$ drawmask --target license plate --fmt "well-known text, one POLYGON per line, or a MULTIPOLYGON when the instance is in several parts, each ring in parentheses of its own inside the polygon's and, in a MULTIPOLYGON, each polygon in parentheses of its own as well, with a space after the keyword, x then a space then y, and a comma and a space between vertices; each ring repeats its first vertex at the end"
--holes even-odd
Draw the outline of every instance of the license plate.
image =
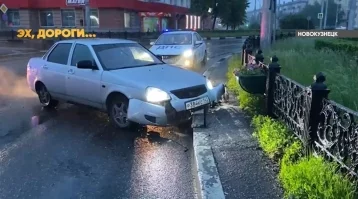
POLYGON ((193 109, 199 107, 210 103, 210 101, 208 97, 203 97, 205 98, 201 98, 193 101, 187 102, 185 103, 186 109, 187 110, 193 109))

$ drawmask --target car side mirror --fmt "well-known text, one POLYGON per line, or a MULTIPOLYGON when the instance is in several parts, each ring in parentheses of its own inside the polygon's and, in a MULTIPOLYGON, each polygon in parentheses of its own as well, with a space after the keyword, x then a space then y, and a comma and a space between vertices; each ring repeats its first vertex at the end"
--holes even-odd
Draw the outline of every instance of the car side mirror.
POLYGON ((202 41, 197 41, 196 40, 195 45, 200 45, 204 42, 202 41))
POLYGON ((97 70, 97 68, 93 63, 93 61, 89 60, 81 60, 83 61, 79 61, 77 64, 77 68, 82 69, 88 69, 97 70))
POLYGON ((155 45, 155 42, 150 42, 151 47, 152 46, 155 45))

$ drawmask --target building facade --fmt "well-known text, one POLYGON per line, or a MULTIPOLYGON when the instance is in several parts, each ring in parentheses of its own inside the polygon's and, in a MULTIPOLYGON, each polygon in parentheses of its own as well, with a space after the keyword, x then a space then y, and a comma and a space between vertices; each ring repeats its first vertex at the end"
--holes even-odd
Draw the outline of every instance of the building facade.
MULTIPOLYGON (((90 0, 91 13, 90 18, 90 22, 91 30, 98 31, 151 31, 159 31, 169 28, 185 29, 187 27, 193 27, 194 22, 189 20, 194 16, 187 15, 191 4, 190 0, 90 0)), ((3 4, 8 8, 7 12, 4 14, 0 12, 2 16, 0 25, 0 29, 4 30, 8 29, 27 28, 37 29, 42 28, 83 28, 86 24, 83 0, 15 0, 0 0, 0 5, 3 4)), ((197 24, 194 28, 198 28, 197 24)), ((196 16, 196 20, 199 20, 196 16)))
MULTIPOLYGON (((346 14, 344 14, 344 19, 347 20, 348 18, 348 12, 349 14, 351 0, 334 0, 334 2, 338 5, 337 8, 337 12, 342 11, 346 14)), ((355 25, 355 27, 358 27, 358 0, 357 2, 357 8, 355 12, 356 12, 355 25)), ((318 3, 320 4, 324 1, 322 0, 309 0, 309 3, 311 4, 318 3)), ((344 26, 346 25, 345 23, 344 26)))

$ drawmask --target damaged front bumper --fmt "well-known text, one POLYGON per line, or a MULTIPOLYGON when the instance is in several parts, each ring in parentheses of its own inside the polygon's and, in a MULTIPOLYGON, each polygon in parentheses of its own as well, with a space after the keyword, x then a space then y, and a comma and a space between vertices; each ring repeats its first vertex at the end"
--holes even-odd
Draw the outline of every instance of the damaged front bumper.
POLYGON ((191 119, 193 112, 203 109, 207 106, 220 101, 221 97, 225 92, 225 88, 223 84, 219 84, 219 85, 210 90, 206 93, 200 96, 194 98, 188 99, 179 99, 169 101, 162 105, 150 103, 148 102, 136 99, 129 99, 128 113, 127 117, 130 121, 144 125, 167 126, 175 126, 191 119), (210 100, 210 104, 206 104, 189 110, 186 109, 185 104, 186 102, 202 98, 209 97, 210 100))

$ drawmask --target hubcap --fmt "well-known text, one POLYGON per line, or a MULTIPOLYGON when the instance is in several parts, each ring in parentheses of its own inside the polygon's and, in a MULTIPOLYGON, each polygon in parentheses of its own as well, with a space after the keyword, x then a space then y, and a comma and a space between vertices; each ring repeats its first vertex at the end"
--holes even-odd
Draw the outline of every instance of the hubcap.
POLYGON ((45 105, 49 104, 50 100, 50 95, 48 91, 47 91, 45 87, 43 87, 39 90, 38 94, 40 102, 41 103, 45 105))
POLYGON ((127 119, 127 106, 123 103, 118 103, 114 105, 113 104, 112 112, 113 118, 116 123, 119 127, 127 127, 129 125, 129 121, 127 119))

